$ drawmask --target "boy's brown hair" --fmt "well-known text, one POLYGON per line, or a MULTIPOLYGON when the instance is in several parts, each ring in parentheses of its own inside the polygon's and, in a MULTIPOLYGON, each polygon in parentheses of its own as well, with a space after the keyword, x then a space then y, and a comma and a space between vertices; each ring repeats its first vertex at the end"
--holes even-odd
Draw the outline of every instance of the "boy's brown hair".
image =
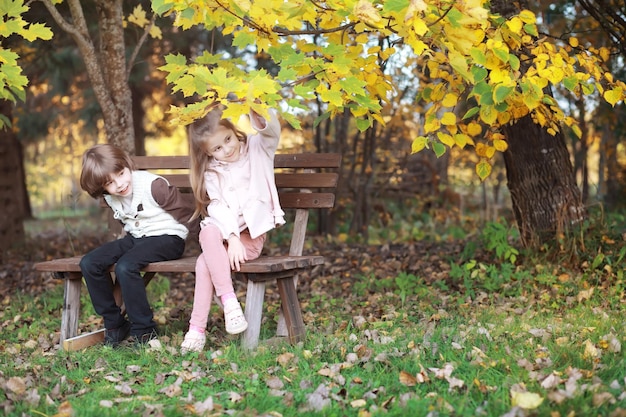
POLYGON ((127 168, 132 171, 136 169, 134 163, 128 154, 120 148, 109 144, 100 144, 92 147, 83 154, 80 182, 81 188, 85 191, 92 197, 96 199, 102 196, 105 192, 105 184, 110 180, 112 175, 120 172, 127 168))

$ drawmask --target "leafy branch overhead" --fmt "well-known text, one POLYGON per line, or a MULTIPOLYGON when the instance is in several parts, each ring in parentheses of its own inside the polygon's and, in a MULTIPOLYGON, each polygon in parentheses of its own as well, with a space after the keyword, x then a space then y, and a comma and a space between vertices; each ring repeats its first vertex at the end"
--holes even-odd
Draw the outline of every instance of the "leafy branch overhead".
MULTIPOLYGON (((477 169, 481 177, 489 176, 493 154, 507 150, 507 144, 497 128, 528 115, 554 135, 563 123, 580 135, 576 120, 565 116, 555 99, 546 92, 548 87, 562 85, 576 95, 598 95, 613 106, 626 98, 626 85, 608 73, 605 65, 612 55, 609 49, 584 46, 574 36, 565 43, 539 35, 534 14, 526 9, 508 19, 490 12, 488 0, 393 0, 383 1, 361 0, 309 2, 210 0, 152 0, 155 13, 175 17, 175 24, 185 29, 200 25, 209 30, 216 29, 233 36, 233 46, 268 55, 281 68, 275 76, 263 71, 249 70, 247 62, 207 51, 191 61, 180 55, 169 56, 163 68, 173 88, 188 97, 196 96, 201 99, 190 106, 171 109, 179 122, 187 124, 202 115, 209 104, 218 101, 228 106, 227 116, 235 117, 246 113, 250 106, 257 106, 257 110, 283 103, 293 110, 305 107, 308 100, 317 99, 325 104, 327 113, 323 117, 333 116, 348 109, 356 119, 358 129, 365 130, 376 121, 384 124, 383 107, 395 93, 396 79, 384 69, 389 67, 415 69, 403 74, 418 86, 417 100, 426 106, 424 125, 413 142, 413 152, 431 147, 439 156, 452 147, 473 146, 484 169, 477 169), (260 99, 264 104, 254 104, 254 99, 260 99), (234 93, 238 100, 229 100, 234 93)), ((291 110, 282 114, 295 127, 299 122, 291 110)))
MULTIPOLYGON (((31 42, 37 39, 48 40, 52 38, 52 31, 44 25, 39 23, 29 23, 24 20, 22 16, 28 9, 21 0, 14 1, 4 1, 0 2, 0 40, 5 39, 13 35, 17 35, 31 42)), ((27 78, 22 74, 22 70, 18 63, 19 55, 15 52, 5 47, 3 42, 0 46, 0 99, 7 100, 14 102, 18 99, 25 100, 25 88, 28 82, 27 78)), ((11 125, 10 120, 7 119, 5 115, 0 115, 0 128, 11 125)))

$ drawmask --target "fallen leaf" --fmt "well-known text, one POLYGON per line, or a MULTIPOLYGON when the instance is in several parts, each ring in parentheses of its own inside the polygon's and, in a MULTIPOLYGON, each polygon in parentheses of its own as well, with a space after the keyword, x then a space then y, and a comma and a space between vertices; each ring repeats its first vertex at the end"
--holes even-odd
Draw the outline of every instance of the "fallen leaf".
POLYGON ((11 377, 7 382, 6 387, 11 391, 16 394, 21 395, 25 392, 26 389, 26 385, 23 379, 19 377, 11 377))
POLYGON ((418 383, 416 377, 409 373, 405 371, 400 371, 399 378, 400 383, 401 383, 406 386, 414 386, 418 383))
POLYGON ((590 339, 588 339, 584 342, 585 346, 583 357, 585 359, 593 359, 597 358, 600 354, 600 352, 590 339))
POLYGON ((366 400, 362 399, 356 399, 358 400, 354 400, 350 403, 353 408, 356 408, 363 407, 367 404, 366 400))
POLYGON ((544 399, 540 395, 536 393, 528 392, 523 392, 511 391, 511 403, 514 407, 516 406, 527 410, 534 409, 540 406, 544 399))

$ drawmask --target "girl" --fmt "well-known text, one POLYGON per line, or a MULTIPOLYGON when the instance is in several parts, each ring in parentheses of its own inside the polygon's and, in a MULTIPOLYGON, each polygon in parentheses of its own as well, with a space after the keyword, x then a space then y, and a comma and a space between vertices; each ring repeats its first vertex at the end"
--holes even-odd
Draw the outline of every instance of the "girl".
POLYGON ((124 237, 104 244, 85 255, 79 262, 95 311, 103 317, 105 328, 105 345, 116 346, 130 335, 139 343, 145 343, 157 336, 157 329, 147 297, 144 282, 140 272, 143 267, 152 262, 176 259, 182 255, 191 224, 190 219, 193 213, 193 207, 183 199, 177 188, 169 185, 165 179, 149 172, 135 170, 133 161, 122 149, 106 144, 91 147, 83 156, 80 184, 82 189, 95 199, 102 197, 114 212, 114 218, 122 222, 126 233, 124 237), (109 269, 114 263, 116 280, 120 283, 129 321, 121 315, 120 307, 115 303, 109 269))
POLYGON ((182 353, 203 351, 206 339, 205 331, 214 290, 223 305, 226 331, 232 335, 245 331, 248 325, 235 294, 230 270, 240 270, 240 265, 259 256, 262 250, 267 231, 285 223, 283 211, 280 206, 274 178, 274 157, 279 141, 281 129, 274 111, 270 111, 270 121, 266 120, 254 111, 250 112, 251 125, 258 132, 248 137, 229 120, 222 118, 222 112, 220 108, 210 111, 205 117, 194 122, 189 129, 191 166, 190 181, 196 200, 196 209, 194 215, 203 217, 199 239, 202 252, 196 263, 194 300, 189 329, 181 346, 182 353))

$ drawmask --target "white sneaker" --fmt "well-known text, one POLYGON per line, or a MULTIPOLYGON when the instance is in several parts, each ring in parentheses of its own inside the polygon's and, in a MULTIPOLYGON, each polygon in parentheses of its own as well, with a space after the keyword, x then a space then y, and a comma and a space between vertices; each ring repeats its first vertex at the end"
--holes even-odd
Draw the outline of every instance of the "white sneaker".
POLYGON ((242 332, 247 329, 248 325, 243 312, 239 303, 235 298, 226 300, 224 304, 224 309, 225 325, 227 333, 232 334, 237 334, 242 332))
POLYGON ((181 345, 181 354, 184 354, 194 352, 202 352, 206 341, 206 335, 195 330, 189 330, 186 334, 183 341, 181 345))

